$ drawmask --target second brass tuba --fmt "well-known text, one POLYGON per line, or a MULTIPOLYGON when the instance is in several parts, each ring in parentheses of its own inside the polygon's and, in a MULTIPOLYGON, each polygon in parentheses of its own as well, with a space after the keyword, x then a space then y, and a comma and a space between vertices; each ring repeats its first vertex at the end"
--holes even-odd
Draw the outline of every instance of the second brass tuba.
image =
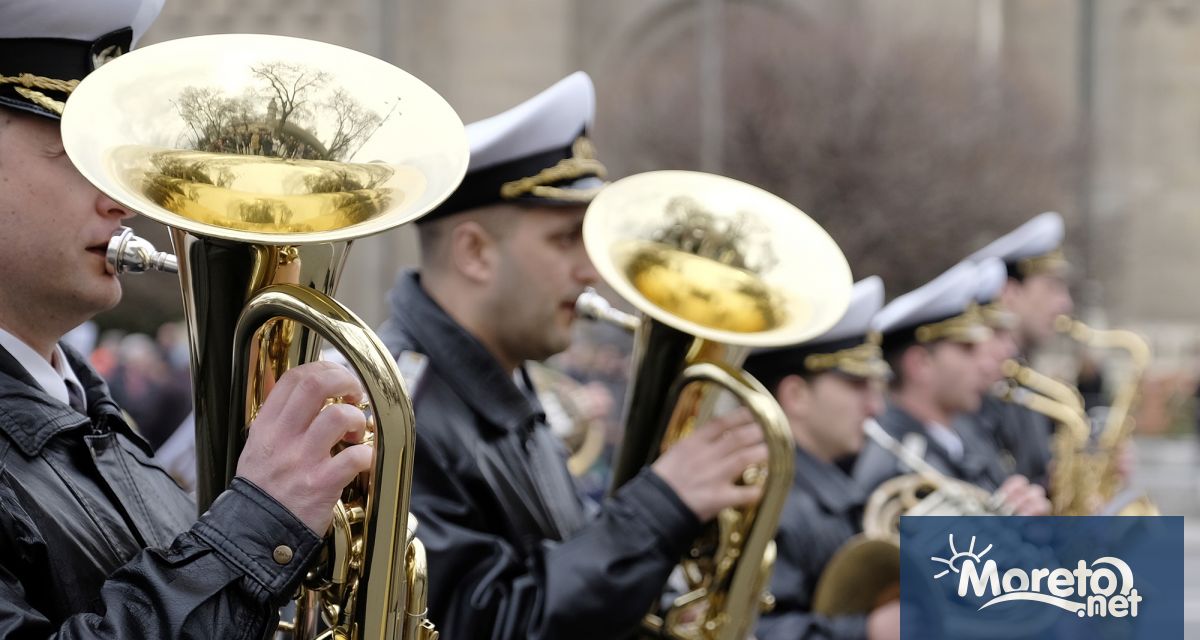
POLYGON ((589 256, 606 283, 641 312, 641 317, 615 311, 594 295, 584 295, 576 307, 583 316, 609 320, 635 333, 632 380, 625 408, 625 435, 613 469, 612 488, 618 489, 714 411, 713 385, 726 389, 750 410, 762 427, 770 454, 765 474, 753 468, 744 476, 746 482, 765 482, 763 498, 755 507, 725 510, 679 565, 686 586, 663 615, 651 614, 642 623, 648 637, 734 640, 750 634, 760 611, 771 604, 766 590, 774 555, 773 541, 782 508, 792 483, 794 447, 785 415, 768 391, 740 368, 750 348, 796 344, 823 332, 839 320, 849 303, 852 283, 846 259, 827 233, 799 210, 770 193, 729 178, 687 171, 659 171, 630 176, 603 189, 589 207, 584 222, 584 240, 589 256))
MULTIPOLYGON (((318 358, 323 340, 335 347, 356 370, 370 399, 374 468, 342 491, 320 565, 310 571, 298 596, 296 620, 285 627, 295 637, 335 640, 432 639, 438 634, 425 617, 425 558, 408 511, 414 444, 414 422, 411 404, 393 359, 367 325, 333 297, 351 240, 390 229, 426 214, 452 193, 467 169, 465 127, 447 103, 419 80, 383 61, 333 45, 292 38, 255 35, 217 35, 163 42, 119 57, 87 77, 69 98, 61 124, 65 150, 83 175, 117 203, 170 227, 189 330, 195 396, 198 502, 202 512, 233 478, 250 423, 272 385, 287 369, 318 358)), ((172 266, 135 238, 115 237, 109 256, 114 272, 172 266)))

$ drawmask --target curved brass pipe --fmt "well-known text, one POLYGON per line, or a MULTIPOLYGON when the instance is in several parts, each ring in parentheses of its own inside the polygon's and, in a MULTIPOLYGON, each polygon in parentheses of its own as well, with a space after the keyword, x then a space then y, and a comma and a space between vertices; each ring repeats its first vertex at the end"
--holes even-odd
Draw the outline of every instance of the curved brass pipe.
POLYGON ((1160 511, 1147 497, 1141 496, 1118 508, 1113 504, 1123 487, 1117 472, 1117 458, 1124 444, 1132 438, 1136 424, 1133 413, 1139 399, 1141 382, 1152 357, 1150 347, 1141 336, 1132 331, 1120 329, 1095 329, 1078 320, 1060 315, 1055 322, 1056 330, 1089 347, 1101 349, 1113 349, 1125 351, 1130 359, 1131 372, 1119 387, 1095 441, 1092 464, 1096 469, 1093 475, 1096 487, 1097 500, 1123 515, 1157 515, 1160 511))

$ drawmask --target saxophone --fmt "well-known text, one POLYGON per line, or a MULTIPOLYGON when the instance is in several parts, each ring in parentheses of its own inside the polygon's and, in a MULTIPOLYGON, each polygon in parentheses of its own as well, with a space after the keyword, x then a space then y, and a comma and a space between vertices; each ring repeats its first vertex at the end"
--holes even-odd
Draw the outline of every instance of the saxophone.
POLYGON ((1061 315, 1055 322, 1056 329, 1077 342, 1093 348, 1122 350, 1128 354, 1132 370, 1117 390, 1094 443, 1093 463, 1097 468, 1097 493, 1106 512, 1114 512, 1123 515, 1158 515, 1158 509, 1145 495, 1122 493, 1122 487, 1117 474, 1117 460, 1119 453, 1132 438, 1136 424, 1133 413, 1140 398, 1141 381, 1150 363, 1151 353, 1149 346, 1141 336, 1131 331, 1116 329, 1101 330, 1092 328, 1080 321, 1061 315))
POLYGON ((1054 515, 1085 515, 1093 513, 1103 503, 1095 491, 1095 467, 1090 452, 1091 428, 1082 410, 1082 401, 1076 401, 1074 390, 1064 383, 1012 360, 1003 363, 1003 372, 1009 382, 1001 396, 1003 400, 1025 407, 1048 418, 1057 425, 1052 440, 1052 450, 1055 469, 1051 475, 1049 491, 1054 515))

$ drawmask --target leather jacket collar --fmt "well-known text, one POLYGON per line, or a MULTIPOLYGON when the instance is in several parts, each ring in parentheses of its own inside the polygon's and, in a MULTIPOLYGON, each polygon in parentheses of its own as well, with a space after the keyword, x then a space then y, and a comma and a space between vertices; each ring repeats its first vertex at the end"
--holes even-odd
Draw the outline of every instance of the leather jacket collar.
POLYGON ((48 441, 61 432, 96 425, 102 430, 119 430, 149 455, 154 451, 143 438, 127 425, 120 410, 111 397, 106 383, 86 362, 83 357, 64 343, 62 347, 70 365, 82 384, 88 407, 89 416, 81 415, 68 405, 62 403, 42 390, 10 353, 0 347, 0 428, 26 456, 37 456, 48 441))
POLYGON ((431 364, 458 395, 489 423, 508 431, 525 428, 543 417, 542 407, 518 388, 510 375, 475 337, 453 320, 424 290, 415 271, 404 271, 389 295, 393 318, 413 340, 418 351, 428 356, 431 364))

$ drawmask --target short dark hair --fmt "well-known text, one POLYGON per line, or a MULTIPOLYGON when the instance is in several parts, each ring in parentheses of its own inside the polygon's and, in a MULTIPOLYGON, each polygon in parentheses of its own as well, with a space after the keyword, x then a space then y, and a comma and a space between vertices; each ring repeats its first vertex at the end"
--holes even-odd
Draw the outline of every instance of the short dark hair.
POLYGON ((882 347, 883 357, 891 369, 893 375, 889 381, 889 389, 896 390, 903 388, 906 383, 905 374, 902 365, 903 357, 910 348, 923 348, 927 346, 913 341, 895 341, 889 342, 885 339, 882 347))

